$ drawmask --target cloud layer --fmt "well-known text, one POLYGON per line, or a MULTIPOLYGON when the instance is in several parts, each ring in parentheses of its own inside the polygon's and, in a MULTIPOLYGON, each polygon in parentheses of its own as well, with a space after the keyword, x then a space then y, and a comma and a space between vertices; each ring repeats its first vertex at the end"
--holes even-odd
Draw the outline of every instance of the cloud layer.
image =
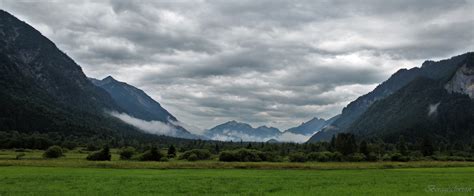
POLYGON ((177 134, 177 130, 173 127, 159 121, 146 121, 141 119, 135 118, 124 113, 112 112, 108 113, 124 122, 136 127, 148 133, 159 135, 176 136, 180 136, 177 134))
POLYGON ((327 118, 337 114, 348 102, 369 91, 400 68, 419 66, 424 59, 439 59, 474 50, 474 32, 473 1, 422 0, 418 1, 399 0, 387 1, 368 0, 358 1, 285 1, 281 0, 199 1, 32 1, 0 0, 0 7, 26 21, 52 40, 63 50, 80 64, 88 76, 99 78, 109 75, 143 89, 183 122, 205 128, 230 120, 248 122, 255 126, 265 124, 285 129, 317 116, 327 118))

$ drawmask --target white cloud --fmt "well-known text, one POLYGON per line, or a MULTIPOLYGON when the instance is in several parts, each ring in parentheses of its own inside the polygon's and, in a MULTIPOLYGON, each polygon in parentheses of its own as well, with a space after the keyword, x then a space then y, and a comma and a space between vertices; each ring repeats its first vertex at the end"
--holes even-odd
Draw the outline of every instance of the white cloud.
POLYGON ((124 122, 134 126, 144 131, 152 134, 163 135, 172 136, 176 136, 176 129, 173 127, 159 121, 147 121, 136 118, 135 118, 124 113, 112 112, 109 114, 123 121, 124 122))
POLYGON ((275 139, 281 142, 290 142, 303 143, 307 141, 313 135, 306 135, 298 134, 287 132, 285 132, 275 139))

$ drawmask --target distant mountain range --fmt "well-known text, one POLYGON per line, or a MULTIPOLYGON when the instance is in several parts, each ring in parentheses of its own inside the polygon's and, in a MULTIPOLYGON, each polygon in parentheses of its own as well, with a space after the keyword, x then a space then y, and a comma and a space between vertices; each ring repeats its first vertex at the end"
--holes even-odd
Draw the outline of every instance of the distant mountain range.
POLYGON ((339 115, 337 115, 332 118, 328 120, 325 120, 321 118, 314 118, 307 122, 303 123, 299 126, 286 130, 285 132, 290 133, 305 135, 312 135, 325 127, 329 125, 339 118, 339 115))
POLYGON ((206 131, 204 134, 207 137, 214 140, 233 141, 265 141, 277 138, 281 133, 277 128, 264 126, 254 128, 248 124, 235 121, 230 121, 219 125, 206 131))
POLYGON ((437 62, 431 61, 424 62, 421 68, 403 69, 397 72, 371 92, 358 98, 343 109, 341 117, 312 137, 308 142, 327 141, 334 135, 343 132, 353 133, 361 137, 371 138, 376 137, 393 141, 401 135, 406 135, 411 140, 429 137, 442 141, 451 141, 467 142, 473 139, 474 121, 474 103, 472 99, 474 90, 474 53, 468 53, 437 62))
POLYGON ((230 121, 216 126, 206 131, 204 134, 207 137, 214 140, 237 141, 247 141, 270 142, 279 142, 285 138, 281 138, 286 134, 306 136, 308 137, 319 131, 323 128, 331 123, 338 118, 338 115, 328 120, 325 120, 321 118, 314 118, 296 127, 294 127, 282 132, 278 129, 273 127, 262 126, 255 128, 248 124, 240 122, 234 121, 230 121))

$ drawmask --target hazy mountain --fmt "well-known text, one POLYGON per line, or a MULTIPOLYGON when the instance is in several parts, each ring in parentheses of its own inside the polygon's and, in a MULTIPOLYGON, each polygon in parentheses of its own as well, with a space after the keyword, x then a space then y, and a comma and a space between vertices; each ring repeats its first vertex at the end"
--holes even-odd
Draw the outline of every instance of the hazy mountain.
MULTIPOLYGON (((455 108, 458 101, 467 104, 465 110, 470 107, 468 101, 450 92, 458 92, 465 93, 468 99, 472 90, 472 78, 471 59, 474 53, 467 53, 465 54, 437 62, 431 61, 426 61, 421 68, 415 68, 408 70, 401 70, 394 74, 390 79, 378 86, 375 90, 351 103, 347 108, 355 108, 354 103, 366 103, 366 109, 360 110, 362 107, 357 111, 345 109, 341 118, 346 117, 344 123, 339 119, 322 131, 315 134, 309 141, 312 142, 316 141, 327 140, 332 137, 335 133, 342 132, 355 132, 365 135, 386 135, 389 131, 399 135, 401 130, 407 131, 419 129, 425 125, 428 125, 425 118, 430 106, 441 109, 447 106, 455 108), (375 91, 382 92, 390 92, 385 96, 380 96, 374 101, 366 98, 375 95, 381 95, 375 91), (391 92, 396 86, 401 86, 399 90, 391 92), (350 115, 357 118, 348 120, 350 115), (392 90, 381 91, 383 88, 392 90), (451 103, 455 105, 445 104, 451 103)), ((448 125, 445 120, 440 119, 430 124, 437 124, 447 130, 449 130, 448 125)), ((456 110, 450 110, 442 115, 458 115, 456 110)), ((450 121, 460 123, 468 127, 464 122, 454 121, 450 121)), ((467 113, 464 117, 468 118, 471 113, 467 113)))
POLYGON ((326 126, 332 123, 338 118, 339 118, 339 115, 336 116, 331 118, 331 119, 326 120, 321 118, 316 118, 316 117, 308 121, 303 123, 300 125, 296 127, 291 128, 283 132, 287 133, 291 133, 305 135, 312 135, 317 132, 319 131, 326 126))
POLYGON ((275 139, 282 134, 277 128, 272 127, 262 126, 254 128, 248 124, 235 121, 230 121, 219 125, 206 131, 204 135, 212 139, 216 140, 220 140, 231 141, 229 140, 238 141, 242 140, 245 141, 267 141, 271 139, 275 139))
POLYGON ((121 139, 148 138, 169 138, 151 136, 136 128, 108 114, 109 111, 125 112, 105 90, 96 86, 85 76, 80 66, 64 53, 58 49, 56 45, 32 27, 4 11, 0 10, 0 111, 0 130, 5 131, 13 130, 23 132, 56 132, 63 135, 85 137, 117 138, 121 139))
POLYGON ((462 61, 466 58, 467 54, 453 57, 453 58, 436 62, 432 61, 425 61, 420 68, 416 67, 408 70, 406 69, 401 69, 394 74, 386 81, 377 86, 374 90, 358 98, 343 109, 341 116, 333 123, 314 135, 309 141, 311 142, 322 141, 327 141, 335 134, 346 131, 351 125, 355 121, 375 102, 378 100, 384 99, 414 80, 415 78, 422 77, 437 80, 446 79, 452 75, 457 69, 462 61))
POLYGON ((150 121, 151 120, 157 120, 163 122, 174 121, 178 120, 166 110, 157 102, 154 100, 143 91, 124 82, 117 81, 113 77, 109 76, 102 80, 92 79, 91 80, 96 86, 100 87, 109 93, 116 103, 125 110, 130 115, 137 118, 150 121))
POLYGON ((184 138, 199 138, 198 136, 194 135, 189 132, 184 128, 178 125, 179 123, 177 119, 166 110, 156 101, 149 96, 142 90, 135 87, 124 82, 117 81, 113 77, 109 76, 101 80, 90 78, 91 81, 97 86, 103 89, 109 93, 114 101, 118 104, 117 105, 124 109, 125 113, 135 118, 146 121, 159 121, 169 126, 174 129, 171 135, 172 136, 184 138))

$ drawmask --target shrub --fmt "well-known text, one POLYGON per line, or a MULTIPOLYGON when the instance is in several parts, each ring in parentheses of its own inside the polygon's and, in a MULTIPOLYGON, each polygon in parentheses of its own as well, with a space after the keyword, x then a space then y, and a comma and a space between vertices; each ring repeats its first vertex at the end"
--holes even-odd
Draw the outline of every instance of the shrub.
POLYGON ((16 160, 20 160, 22 158, 26 155, 24 152, 19 152, 21 153, 17 153, 16 156, 16 160))
POLYGON ((267 152, 262 152, 257 150, 247 149, 242 149, 244 148, 236 150, 230 151, 224 151, 220 153, 219 158, 220 161, 229 162, 256 162, 267 161, 272 162, 281 161, 281 157, 273 153, 267 152))
POLYGON ((391 156, 389 154, 385 154, 382 156, 382 160, 385 161, 390 161, 391 160, 391 156))
POLYGON ((364 161, 366 158, 366 156, 364 154, 360 153, 356 153, 352 154, 347 157, 349 161, 358 162, 364 161))
POLYGON ((273 162, 281 162, 282 160, 281 156, 280 156, 275 152, 263 152, 257 151, 257 154, 262 161, 273 162))
POLYGON ((111 160, 111 156, 109 147, 107 146, 105 146, 102 150, 94 152, 93 152, 87 156, 86 160, 97 161, 109 161, 111 160))
POLYGON ((371 152, 367 155, 366 160, 369 161, 377 161, 378 159, 378 155, 375 153, 373 152, 371 152))
POLYGON ((136 151, 135 148, 131 147, 127 147, 123 149, 122 149, 119 154, 120 154, 120 159, 123 160, 130 160, 132 158, 136 151))
POLYGON ((186 160, 191 161, 197 161, 198 160, 198 156, 196 154, 192 154, 186 158, 188 159, 186 160))
POLYGON ((50 147, 43 153, 43 157, 46 158, 58 158, 62 156, 63 156, 63 151, 61 147, 55 145, 50 147))
POLYGON ((164 158, 164 156, 161 152, 160 153, 156 147, 152 147, 151 149, 144 152, 139 158, 140 161, 160 161, 163 156, 164 158))
MULTIPOLYGON (((206 149, 194 149, 193 150, 185 151, 179 158, 180 160, 185 159, 189 161, 191 161, 189 158, 191 157, 189 156, 195 155, 196 157, 196 159, 192 161, 194 161, 199 160, 206 160, 210 159, 211 155, 210 151, 206 149)), ((193 160, 194 158, 194 157, 192 158, 193 160)))
POLYGON ((327 152, 315 152, 309 153, 307 157, 308 161, 313 161, 324 162, 331 161, 331 159, 333 155, 333 153, 329 152, 325 151, 327 152))
POLYGON ((307 160, 307 158, 305 154, 300 152, 296 152, 298 153, 293 153, 289 155, 289 158, 290 162, 306 162, 307 160))
POLYGON ((235 152, 231 151, 224 151, 219 154, 219 161, 230 162, 235 162, 239 161, 239 158, 237 157, 235 152))
POLYGON ((409 157, 408 156, 404 156, 399 153, 395 153, 391 155, 391 161, 396 161, 405 162, 409 161, 409 157))
POLYGON ((170 160, 165 156, 160 159, 161 162, 166 162, 170 160))
POLYGON ((331 161, 343 161, 344 155, 339 152, 335 152, 332 154, 331 161))

